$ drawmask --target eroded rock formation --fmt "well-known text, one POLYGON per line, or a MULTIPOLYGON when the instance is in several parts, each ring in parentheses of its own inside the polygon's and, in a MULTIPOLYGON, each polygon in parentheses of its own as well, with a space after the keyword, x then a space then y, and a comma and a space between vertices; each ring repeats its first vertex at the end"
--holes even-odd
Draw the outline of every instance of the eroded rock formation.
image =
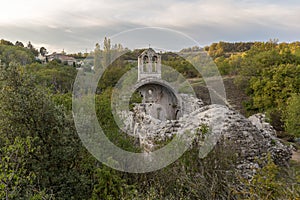
POLYGON ((255 172, 262 165, 261 161, 270 153, 273 159, 276 164, 286 166, 291 156, 291 148, 285 145, 276 137, 276 133, 270 124, 266 123, 263 115, 256 115, 246 118, 237 112, 225 106, 213 104, 204 106, 201 100, 195 98, 187 95, 181 95, 186 103, 187 109, 192 111, 188 114, 185 114, 177 120, 167 120, 163 121, 155 118, 150 115, 145 104, 136 104, 133 111, 128 114, 127 128, 127 133, 139 138, 140 144, 144 151, 149 152, 159 148, 162 142, 170 140, 176 135, 185 135, 187 132, 192 133, 193 137, 190 145, 199 148, 199 154, 200 158, 206 156, 213 148, 215 144, 229 146, 234 149, 237 159, 235 168, 247 177, 251 177, 255 172))
MULTIPOLYGON (((152 49, 147 49, 138 57, 138 80, 136 90, 143 98, 142 103, 135 104, 133 111, 120 111, 119 114, 124 121, 123 130, 129 134, 138 138, 141 146, 145 152, 155 151, 174 137, 178 136, 186 141, 190 148, 199 148, 199 160, 209 155, 215 145, 221 145, 225 148, 231 148, 236 157, 235 168, 241 172, 245 177, 252 177, 256 170, 262 166, 267 155, 270 154, 276 164, 286 166, 292 154, 291 148, 285 145, 276 137, 276 133, 270 124, 266 123, 264 115, 255 115, 247 118, 227 106, 215 104, 206 105, 199 99, 191 95, 185 94, 180 94, 167 82, 161 79, 161 56, 152 49)), ((220 96, 217 91, 210 89, 211 95, 217 100, 220 96)), ((221 102, 226 102, 226 99, 220 98, 221 102)), ((212 77, 210 81, 216 81, 212 77)))

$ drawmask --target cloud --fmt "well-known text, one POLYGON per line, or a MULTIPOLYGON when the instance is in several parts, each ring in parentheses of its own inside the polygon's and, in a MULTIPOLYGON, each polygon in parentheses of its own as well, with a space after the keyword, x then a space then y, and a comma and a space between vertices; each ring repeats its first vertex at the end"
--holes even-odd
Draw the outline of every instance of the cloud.
POLYGON ((72 51, 81 51, 90 45, 92 49, 94 44, 106 35, 112 35, 127 29, 148 26, 158 26, 177 29, 184 32, 192 36, 202 44, 209 44, 210 42, 222 40, 234 41, 257 40, 266 40, 272 38, 278 38, 286 41, 297 40, 297 37, 300 33, 300 25, 298 22, 300 18, 300 2, 295 0, 288 0, 284 1, 274 0, 191 0, 186 1, 174 0, 157 1, 151 0, 146 1, 134 0, 123 1, 119 0, 106 1, 102 0, 55 0, 49 1, 29 0, 25 1, 17 0, 10 0, 2 3, 3 10, 0 14, 0 19, 1 37, 12 40, 22 40, 26 41, 31 40, 33 43, 40 44, 50 43, 51 48, 62 48, 72 51))
POLYGON ((23 24, 29 24, 38 25, 49 24, 53 26, 87 27, 88 26, 104 26, 121 23, 132 23, 153 26, 169 26, 173 25, 182 26, 204 24, 230 24, 234 23, 238 20, 244 22, 250 21, 258 23, 266 22, 264 23, 277 22, 284 25, 299 26, 298 20, 300 16, 298 11, 300 8, 300 3, 296 3, 278 4, 282 1, 257 1, 217 0, 192 0, 188 1, 168 0, 159 2, 151 0, 147 1, 133 0, 124 1, 118 0, 107 1, 101 0, 71 0, 55 0, 49 1, 29 0, 25 2, 21 0, 11 0, 1 3, 4 8, 0 15, 0 24, 5 24, 9 23, 18 25, 23 24))

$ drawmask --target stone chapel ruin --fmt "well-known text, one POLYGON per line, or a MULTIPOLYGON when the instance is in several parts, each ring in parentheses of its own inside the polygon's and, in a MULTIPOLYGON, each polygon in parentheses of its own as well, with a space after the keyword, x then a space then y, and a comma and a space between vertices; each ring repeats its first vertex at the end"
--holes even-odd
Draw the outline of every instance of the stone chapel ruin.
POLYGON ((226 146, 229 140, 230 145, 234 145, 238 160, 236 164, 236 169, 241 171, 244 175, 250 177, 255 173, 255 169, 261 167, 256 158, 264 158, 269 152, 275 163, 281 165, 288 165, 288 162, 291 157, 291 148, 284 145, 276 136, 276 132, 269 124, 264 121, 264 115, 259 115, 251 116, 249 119, 226 106, 217 104, 205 105, 202 100, 177 91, 167 82, 161 79, 161 73, 162 69, 161 60, 161 55, 156 53, 151 47, 142 53, 138 58, 138 80, 135 87, 137 92, 141 95, 142 99, 141 103, 136 104, 133 110, 126 114, 127 115, 125 123, 127 132, 138 138, 144 151, 149 152, 155 150, 157 142, 170 139, 177 134, 185 134, 186 130, 198 132, 199 137, 195 139, 198 145, 205 145, 205 140, 200 140, 208 136, 201 132, 201 127, 204 126, 211 130, 216 124, 219 127, 221 135, 217 143, 226 146), (218 115, 223 115, 224 119, 218 124, 218 115))

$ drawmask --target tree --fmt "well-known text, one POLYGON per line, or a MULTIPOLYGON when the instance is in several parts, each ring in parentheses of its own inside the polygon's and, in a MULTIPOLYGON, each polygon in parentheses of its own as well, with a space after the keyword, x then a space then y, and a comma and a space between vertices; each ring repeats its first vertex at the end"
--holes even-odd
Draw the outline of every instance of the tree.
POLYGON ((134 185, 129 185, 126 183, 126 179, 122 179, 121 177, 117 171, 112 169, 105 166, 100 167, 102 168, 97 168, 95 171, 95 177, 96 181, 94 185, 92 196, 92 199, 105 199, 109 200, 118 199, 135 199, 136 196, 137 198, 137 191, 134 185))
MULTIPOLYGON (((0 153, 1 157, 5 156, 4 153, 10 151, 15 153, 14 159, 7 163, 9 168, 13 170, 17 180, 26 180, 26 176, 31 173, 34 173, 34 179, 31 187, 15 198, 22 199, 25 193, 33 193, 35 190, 40 191, 44 190, 59 199, 86 199, 89 193, 87 186, 82 186, 81 179, 85 177, 77 170, 76 166, 78 166, 76 158, 80 151, 80 145, 71 116, 64 112, 64 107, 55 105, 49 94, 49 90, 37 84, 32 74, 28 74, 23 67, 12 66, 1 67, 0 74, 2 85, 0 96, 0 129, 1 149, 0 153), (35 150, 30 152, 30 157, 23 158, 32 147, 35 150), (28 137, 31 138, 30 148, 24 148, 29 145, 26 142, 28 137), (26 149, 25 153, 18 154, 22 149, 26 149), (11 145, 16 149, 10 150, 11 145), (16 163, 22 164, 17 167, 16 163), (20 148, 15 145, 19 144, 20 148), (22 138, 19 140, 15 139, 22 138)), ((23 182, 21 186, 25 188, 23 182)), ((20 184, 13 183, 17 186, 20 184)))
POLYGON ((41 47, 39 51, 39 53, 43 56, 44 56, 48 53, 46 48, 45 47, 41 47))
POLYGON ((27 138, 15 137, 12 142, 6 139, 8 138, 1 137, 2 143, 0 147, 0 199, 13 199, 23 197, 27 197, 27 199, 31 195, 30 187, 33 187, 34 176, 34 172, 26 170, 26 162, 31 156, 30 154, 34 152, 34 149, 31 144, 32 138, 28 137, 27 138))
MULTIPOLYGON (((294 54, 291 54, 291 51, 284 49, 279 49, 280 45, 277 44, 276 41, 272 41, 264 43, 258 42, 253 45, 251 49, 244 54, 241 63, 241 65, 238 71, 238 75, 236 78, 236 83, 242 88, 246 90, 250 93, 253 91, 249 90, 251 78, 256 77, 261 77, 264 71, 267 71, 280 65, 285 64, 283 65, 290 64, 295 65, 300 64, 300 57, 294 54)), ((281 47, 285 47, 282 44, 281 47)))
POLYGON ((110 64, 111 60, 111 43, 109 38, 105 37, 104 39, 104 43, 103 50, 104 48, 103 55, 104 53, 103 58, 103 66, 107 66, 106 67, 110 64))
POLYGON ((15 46, 24 47, 24 44, 21 42, 20 41, 16 41, 15 46))
POLYGON ((14 46, 12 42, 2 39, 0 41, 1 46, 2 45, 14 46))
POLYGON ((102 67, 101 64, 102 66, 101 59, 101 52, 99 43, 96 43, 94 53, 94 69, 98 70, 102 67))
MULTIPOLYGON (((295 44, 277 44, 277 40, 272 40, 268 42, 256 42, 249 51, 245 52, 237 62, 241 65, 238 69, 238 75, 235 81, 239 87, 246 90, 250 97, 250 100, 246 103, 247 109, 250 114, 254 112, 265 112, 269 115, 270 121, 274 128, 279 131, 284 131, 283 127, 288 128, 282 123, 287 123, 288 121, 284 116, 287 110, 287 103, 292 94, 298 94, 300 91, 300 67, 299 69, 300 61, 300 55, 296 54, 299 47, 295 44)), ((290 129, 290 133, 294 134, 294 132, 290 129)))
POLYGON ((34 48, 30 41, 29 41, 27 45, 28 50, 29 49, 33 49, 34 48))
POLYGON ((27 45, 27 49, 29 49, 34 55, 35 56, 37 57, 39 53, 37 49, 35 49, 33 45, 32 45, 30 41, 29 41, 27 45))
POLYGON ((56 61, 51 61, 45 66, 38 64, 33 64, 27 67, 26 70, 36 76, 36 80, 40 83, 38 84, 51 88, 54 93, 67 93, 72 91, 73 85, 77 72, 77 71, 74 67, 70 66, 64 66, 63 64, 55 62, 56 61))
POLYGON ((28 49, 17 46, 14 46, 0 45, 0 57, 1 61, 3 64, 8 65, 11 63, 17 63, 22 65, 31 64, 34 60, 34 56, 32 52, 28 49))
POLYGON ((300 93, 296 94, 292 94, 291 96, 287 101, 287 105, 286 110, 284 113, 284 119, 286 131, 290 134, 291 134, 297 137, 300 137, 300 93))
POLYGON ((257 170, 255 176, 250 180, 243 177, 241 181, 244 187, 237 188, 237 191, 232 192, 237 194, 236 197, 238 199, 248 199, 252 200, 257 199, 268 199, 272 200, 279 199, 297 199, 300 194, 300 186, 296 183, 299 182, 299 174, 297 171, 282 169, 274 163, 272 159, 270 154, 267 155, 267 163, 261 168, 257 170))
POLYGON ((111 50, 111 42, 109 38, 105 37, 104 40, 104 48, 103 46, 104 50, 105 51, 107 52, 111 50))

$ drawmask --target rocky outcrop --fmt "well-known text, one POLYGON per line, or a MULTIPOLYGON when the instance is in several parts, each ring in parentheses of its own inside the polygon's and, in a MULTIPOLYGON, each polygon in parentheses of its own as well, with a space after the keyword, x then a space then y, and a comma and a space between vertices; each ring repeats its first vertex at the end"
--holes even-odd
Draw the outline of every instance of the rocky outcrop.
POLYGON ((290 159, 292 155, 292 151, 293 147, 284 145, 284 143, 279 139, 277 137, 275 129, 268 123, 266 121, 266 116, 263 114, 256 114, 254 115, 253 115, 248 118, 251 122, 260 132, 264 139, 266 147, 271 154, 273 159, 276 164, 283 166, 287 166, 290 159))
POLYGON ((185 113, 180 119, 163 121, 154 118, 147 114, 146 106, 141 104, 137 104, 132 112, 128 114, 127 118, 129 125, 127 122, 127 132, 132 135, 139 138, 140 144, 145 151, 149 152, 159 148, 161 143, 172 139, 176 135, 185 135, 188 131, 192 135, 190 144, 196 145, 199 150, 199 157, 202 158, 208 155, 216 144, 227 146, 234 149, 237 159, 235 166, 237 170, 241 172, 246 177, 251 178, 258 168, 262 166, 264 162, 260 162, 266 158, 269 152, 276 164, 286 166, 292 154, 291 148, 285 145, 276 137, 276 133, 272 126, 266 122, 264 115, 256 115, 246 118, 237 112, 221 105, 210 105, 204 106, 201 100, 191 97, 185 96, 182 98, 190 103, 185 104, 190 107, 186 109, 191 111, 189 114, 185 113))
POLYGON ((271 124, 266 122, 266 118, 265 114, 258 113, 253 115, 248 118, 251 122, 254 125, 260 130, 268 133, 268 135, 272 135, 272 136, 276 137, 276 132, 274 128, 270 125, 271 124))

